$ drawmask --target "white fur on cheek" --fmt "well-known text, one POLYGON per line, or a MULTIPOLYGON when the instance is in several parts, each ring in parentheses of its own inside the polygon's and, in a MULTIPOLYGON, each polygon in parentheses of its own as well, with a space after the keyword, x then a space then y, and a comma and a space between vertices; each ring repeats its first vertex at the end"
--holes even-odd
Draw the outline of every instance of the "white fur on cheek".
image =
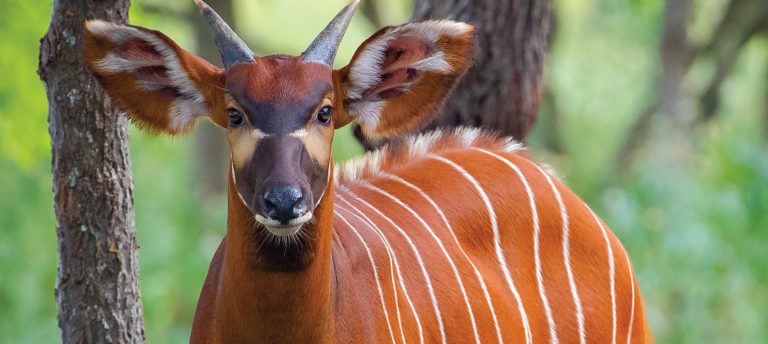
POLYGON ((263 136, 257 136, 255 132, 259 129, 255 129, 249 133, 246 128, 230 129, 227 134, 231 152, 231 158, 234 166, 239 169, 243 168, 253 157, 254 153, 258 147, 260 140, 263 136))

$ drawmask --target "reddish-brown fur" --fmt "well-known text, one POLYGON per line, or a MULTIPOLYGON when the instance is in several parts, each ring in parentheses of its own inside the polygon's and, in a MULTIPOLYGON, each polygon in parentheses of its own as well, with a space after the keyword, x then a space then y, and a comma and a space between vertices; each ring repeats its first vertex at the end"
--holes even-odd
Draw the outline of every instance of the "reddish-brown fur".
POLYGON ((329 67, 314 63, 303 63, 295 57, 284 55, 274 55, 265 57, 256 57, 257 61, 252 64, 243 64, 235 65, 227 71, 227 80, 229 89, 241 90, 242 94, 255 101, 274 103, 281 100, 286 101, 297 101, 306 97, 306 92, 326 81, 329 67))
MULTIPOLYGON (((234 179, 229 178, 227 233, 212 260, 197 308, 191 336, 192 343, 306 343, 419 342, 475 342, 475 332, 479 342, 553 342, 545 305, 549 304, 559 343, 578 343, 583 334, 589 343, 652 342, 643 310, 642 299, 623 247, 610 230, 605 232, 588 207, 555 178, 551 179, 508 140, 472 131, 457 131, 393 143, 376 157, 368 156, 354 168, 344 168, 328 186, 311 222, 303 226, 308 237, 301 248, 289 247, 301 263, 265 260, 263 243, 266 233, 238 195, 234 179), (500 250, 523 305, 519 306, 497 254, 491 211, 497 219, 500 250), (564 256, 564 218, 555 191, 560 193, 568 215, 569 257, 564 256), (534 246, 537 242, 547 303, 539 290, 534 246), (569 258, 580 304, 573 295, 565 262, 569 258), (585 333, 580 334, 577 307, 582 307, 585 333), (537 216, 532 211, 524 178, 531 191, 537 216), (447 159, 466 171, 468 177, 442 159, 447 159), (537 241, 534 228, 535 218, 541 226, 537 241), (614 262, 613 294, 609 259, 614 262), (530 336, 525 333, 524 319, 529 320, 530 336), (483 195, 487 195, 492 209, 487 208, 483 195), (517 166, 522 178, 508 164, 517 166), (480 192, 469 178, 477 180, 480 192), (615 301, 615 322, 611 295, 615 301)), ((189 53, 158 32, 142 29, 162 39, 174 51, 187 74, 204 96, 214 122, 226 127, 224 81, 248 99, 268 102, 299 98, 322 80, 319 64, 302 64, 294 57, 275 56, 257 59, 257 63, 236 65, 226 73, 189 53)), ((452 37, 441 37, 436 43, 444 53, 451 70, 446 74, 427 72, 420 74, 407 92, 387 95, 379 124, 365 133, 373 137, 397 136, 425 123, 469 65, 471 59, 472 33, 452 37)), ((112 98, 138 122, 154 131, 178 133, 170 124, 168 113, 174 98, 167 93, 142 90, 135 73, 106 73, 95 64, 114 50, 135 57, 146 53, 147 46, 130 41, 122 47, 86 32, 86 60, 112 98)), ((371 92, 376 93, 412 76, 402 66, 430 52, 418 37, 405 36, 391 41, 382 67, 383 79, 371 92)), ((347 112, 350 66, 333 72, 334 124, 338 127, 356 119, 357 114, 347 112)), ((350 64, 356 63, 361 50, 389 29, 383 29, 361 46, 350 64)))
MULTIPOLYGON (((381 112, 389 115, 382 118, 382 123, 373 130, 362 126, 366 136, 372 139, 384 138, 411 131, 429 122, 443 104, 445 97, 453 88, 457 80, 464 75, 471 65, 474 47, 474 31, 469 31, 457 37, 444 36, 435 43, 445 54, 445 58, 452 69, 451 73, 445 74, 426 72, 419 77, 406 93, 388 100, 381 112)), ((424 56, 426 47, 415 37, 406 37, 391 41, 387 48, 395 53, 386 57, 382 66, 382 74, 391 73, 395 79, 399 76, 403 81, 403 65, 424 56), (401 55, 396 52, 406 52, 401 55)), ((334 72, 334 86, 337 94, 344 95, 349 85, 350 68, 359 57, 365 47, 393 28, 388 27, 380 30, 364 41, 353 56, 349 65, 334 72)), ((347 106, 342 102, 347 98, 338 96, 336 108, 341 110, 334 114, 334 122, 337 128, 345 125, 353 120, 353 115, 346 112, 347 106)), ((388 82, 385 77, 383 83, 378 85, 377 89, 385 88, 396 80, 388 82)))
MULTIPOLYGON (((124 72, 112 74, 99 72, 94 63, 102 59, 109 53, 120 49, 109 40, 92 34, 86 30, 84 56, 94 74, 120 108, 127 112, 134 123, 152 132, 162 132, 174 134, 179 134, 170 125, 167 115, 174 97, 166 93, 146 91, 139 86, 134 76, 130 73, 124 72)), ((172 40, 160 32, 140 27, 130 26, 154 35, 163 41, 176 52, 181 64, 188 73, 191 80, 196 83, 211 108, 210 119, 221 126, 226 126, 227 119, 224 111, 225 107, 223 95, 225 80, 223 70, 214 66, 203 59, 181 48, 172 40)), ((181 133, 191 130, 193 126, 191 125, 181 133)), ((152 49, 144 45, 143 49, 152 49)))
MULTIPOLYGON (((284 273, 259 272, 248 262, 258 244, 253 240, 251 214, 231 195, 227 236, 214 257, 193 328, 193 342, 366 342, 390 342, 370 264, 363 247, 347 225, 329 210, 333 208, 359 231, 373 251, 381 276, 387 275, 390 267, 384 247, 367 225, 350 213, 350 202, 381 228, 393 246, 429 342, 440 341, 435 317, 414 256, 406 243, 386 221, 352 196, 356 195, 376 207, 410 234, 429 267, 441 309, 449 342, 473 342, 470 321, 448 264, 420 223, 396 204, 362 185, 369 183, 395 195, 411 207, 436 231, 462 273, 483 342, 497 342, 489 309, 467 262, 463 260, 440 218, 425 199, 413 191, 376 174, 361 179, 344 181, 336 197, 325 197, 314 229, 319 243, 314 262, 307 270, 284 273)), ((505 342, 525 342, 520 316, 495 262, 488 215, 480 198, 460 175, 439 162, 428 158, 386 164, 385 171, 396 175, 424 189, 446 213, 459 240, 486 279, 505 342)), ((458 144, 449 133, 433 152, 461 164, 489 192, 498 216, 504 250, 522 297, 531 325, 534 342, 549 342, 549 336, 534 276, 532 219, 522 182, 508 173, 502 163, 458 144)), ((587 341, 610 344, 612 322, 606 248, 599 226, 593 219, 587 206, 556 180, 569 214, 571 238, 571 260, 584 309, 587 341)), ((527 158, 500 150, 501 142, 488 142, 489 136, 482 136, 474 146, 486 148, 503 155, 520 168, 534 191, 541 227, 541 248, 545 283, 554 314, 559 342, 578 342, 575 308, 563 266, 561 217, 554 195, 543 174, 527 158)), ((616 268, 617 342, 626 343, 630 312, 631 267, 626 264, 622 244, 609 232, 616 268)), ((399 287, 381 278, 396 341, 399 341, 393 300, 397 289, 406 340, 418 342, 417 328, 399 287)), ((636 289, 632 342, 645 343, 653 341, 648 334, 640 293, 636 289)), ((394 157, 403 152, 394 151, 387 154, 394 157)))

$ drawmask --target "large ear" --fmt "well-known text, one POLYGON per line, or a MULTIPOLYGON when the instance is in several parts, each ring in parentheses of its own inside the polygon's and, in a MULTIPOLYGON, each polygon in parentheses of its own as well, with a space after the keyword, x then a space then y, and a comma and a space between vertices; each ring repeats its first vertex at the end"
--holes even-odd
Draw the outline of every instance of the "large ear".
POLYGON ((139 27, 117 24, 96 20, 86 21, 85 38, 85 59, 90 69, 118 107, 127 113, 132 120, 140 126, 151 131, 175 134, 187 132, 193 128, 197 117, 209 114, 212 120, 222 126, 226 126, 226 117, 224 111, 224 93, 225 79, 223 71, 195 55, 181 48, 169 38, 159 32, 139 27))
POLYGON ((376 140, 394 136, 416 129, 425 124, 437 114, 451 90, 471 65, 474 49, 474 28, 469 24, 445 20, 436 20, 383 28, 361 44, 348 66, 334 72, 337 83, 337 96, 343 98, 343 111, 336 111, 335 123, 338 128, 353 120, 357 121, 368 138, 376 140))

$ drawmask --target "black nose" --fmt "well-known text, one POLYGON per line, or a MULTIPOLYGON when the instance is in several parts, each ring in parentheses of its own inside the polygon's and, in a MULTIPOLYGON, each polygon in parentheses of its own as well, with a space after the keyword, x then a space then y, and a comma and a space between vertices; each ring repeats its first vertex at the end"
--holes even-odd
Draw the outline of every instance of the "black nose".
POLYGON ((266 191, 264 195, 265 212, 267 216, 284 224, 306 213, 307 208, 301 192, 298 188, 290 186, 279 186, 266 191))

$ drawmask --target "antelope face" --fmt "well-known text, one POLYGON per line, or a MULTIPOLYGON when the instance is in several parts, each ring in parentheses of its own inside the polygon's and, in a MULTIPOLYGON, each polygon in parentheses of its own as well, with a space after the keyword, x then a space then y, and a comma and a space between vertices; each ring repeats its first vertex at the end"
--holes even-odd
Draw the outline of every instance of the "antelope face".
POLYGON ((194 1, 209 24, 224 65, 222 69, 183 49, 162 33, 144 28, 95 20, 86 22, 84 56, 91 71, 118 107, 127 113, 132 120, 148 130, 174 135, 190 132, 199 117, 206 117, 225 129, 231 155, 231 175, 237 199, 250 211, 250 215, 273 235, 283 237, 293 236, 312 217, 328 186, 330 173, 333 130, 354 121, 368 138, 377 139, 398 136, 423 126, 439 110, 447 95, 471 64, 474 29, 468 24, 444 20, 419 22, 383 28, 362 43, 348 64, 341 69, 332 69, 337 48, 359 1, 354 0, 335 17, 300 56, 277 55, 257 57, 217 14, 201 0, 194 1))
POLYGON ((311 61, 306 63, 302 57, 279 56, 256 57, 254 62, 237 64, 227 69, 225 102, 228 118, 227 135, 232 157, 232 174, 240 199, 254 215, 255 219, 275 235, 282 236, 293 235, 301 226, 312 218, 312 212, 322 198, 329 179, 333 130, 332 118, 334 98, 331 68, 325 64, 311 61))
POLYGON ((323 196, 329 179, 333 130, 332 117, 334 101, 333 73, 332 66, 338 45, 357 5, 355 1, 342 10, 320 34, 301 56, 275 55, 263 57, 256 57, 221 18, 200 0, 196 3, 208 21, 225 64, 224 106, 227 117, 227 134, 232 160, 231 172, 239 198, 251 212, 256 220, 274 235, 283 237, 294 235, 312 216, 313 211, 323 196))

